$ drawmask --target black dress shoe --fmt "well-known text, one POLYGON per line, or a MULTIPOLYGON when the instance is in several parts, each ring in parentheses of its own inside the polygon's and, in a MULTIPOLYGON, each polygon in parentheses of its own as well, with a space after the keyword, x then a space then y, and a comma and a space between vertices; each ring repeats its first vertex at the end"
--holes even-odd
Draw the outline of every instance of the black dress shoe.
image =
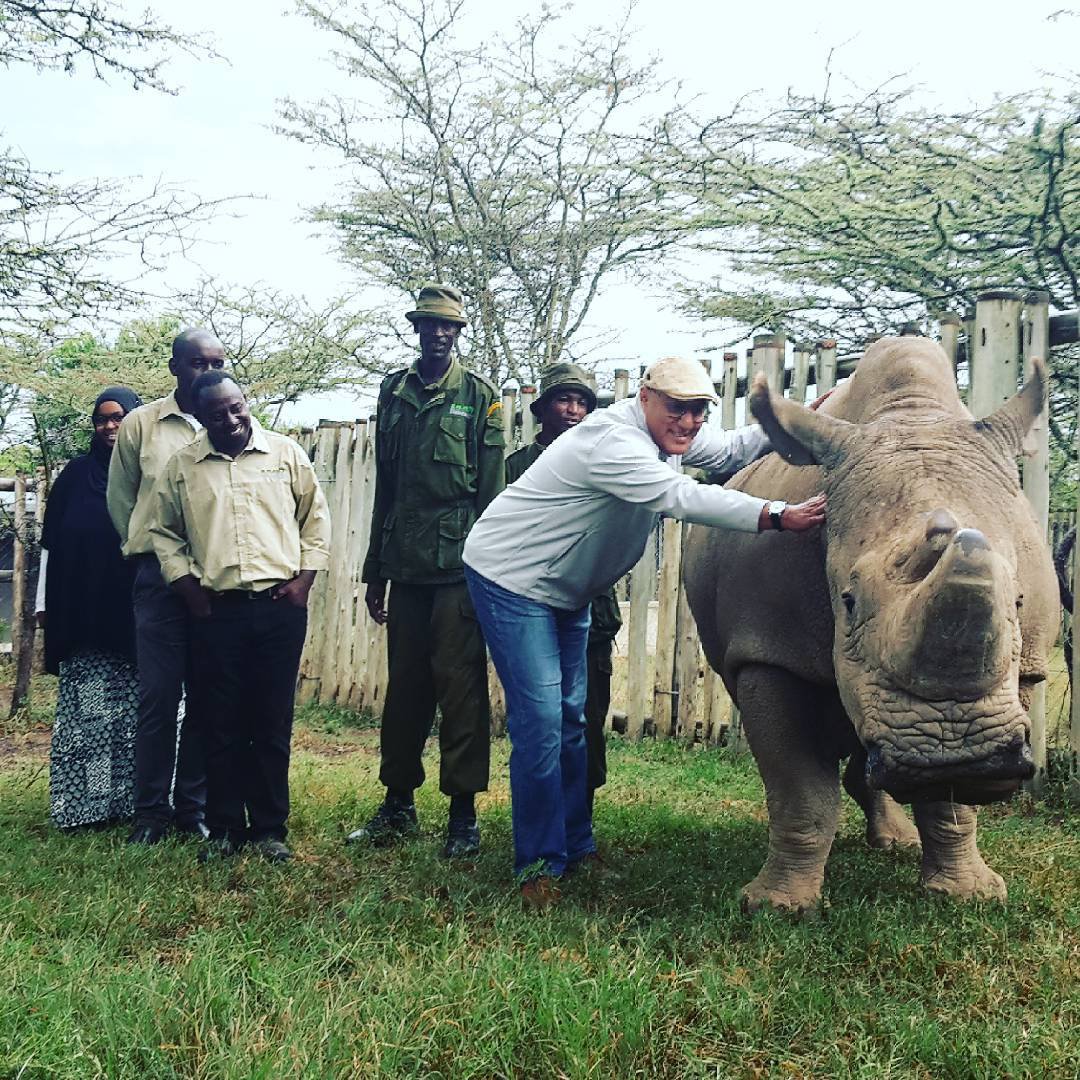
POLYGON ((168 828, 168 824, 164 822, 150 821, 137 822, 126 840, 128 844, 150 846, 156 844, 162 840, 168 828))
POLYGON ((207 840, 210 836, 209 828, 201 821, 174 823, 174 831, 181 834, 194 837, 201 840, 207 840))
POLYGON ((416 811, 414 804, 404 804, 389 796, 369 821, 363 826, 348 834, 345 840, 345 844, 368 844, 375 847, 386 847, 418 835, 419 831, 416 811))

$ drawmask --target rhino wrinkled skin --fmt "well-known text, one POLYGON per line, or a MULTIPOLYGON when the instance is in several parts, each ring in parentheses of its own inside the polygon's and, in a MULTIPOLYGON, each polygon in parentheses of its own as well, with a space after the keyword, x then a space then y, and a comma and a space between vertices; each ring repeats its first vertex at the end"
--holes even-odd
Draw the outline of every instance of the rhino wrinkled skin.
POLYGON ((749 402, 778 449, 735 476, 727 486, 796 503, 823 489, 829 498, 825 530, 754 535, 693 526, 684 556, 684 578, 706 656, 737 704, 766 788, 770 819, 766 865, 743 891, 743 905, 804 911, 817 905, 839 813, 839 762, 848 758, 842 784, 864 809, 871 846, 922 845, 922 881, 929 889, 962 898, 1005 898, 1005 884, 977 851, 975 805, 1008 798, 1032 772, 1028 707, 1032 687, 1044 678, 1060 615, 1052 563, 1020 487, 1016 462, 1024 436, 1044 404, 1046 375, 1040 360, 1024 389, 989 418, 975 422, 958 397, 951 364, 939 346, 925 338, 882 338, 868 349, 853 375, 815 412, 771 394, 759 379, 749 402), (915 826, 897 803, 912 803, 915 826))

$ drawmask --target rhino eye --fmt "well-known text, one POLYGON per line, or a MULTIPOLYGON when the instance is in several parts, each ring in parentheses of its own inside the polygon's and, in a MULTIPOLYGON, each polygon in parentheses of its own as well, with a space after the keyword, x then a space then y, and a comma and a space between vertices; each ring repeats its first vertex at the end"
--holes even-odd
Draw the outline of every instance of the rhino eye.
POLYGON ((841 593, 841 598, 845 607, 848 616, 853 615, 855 607, 855 598, 853 593, 849 590, 846 590, 841 593))

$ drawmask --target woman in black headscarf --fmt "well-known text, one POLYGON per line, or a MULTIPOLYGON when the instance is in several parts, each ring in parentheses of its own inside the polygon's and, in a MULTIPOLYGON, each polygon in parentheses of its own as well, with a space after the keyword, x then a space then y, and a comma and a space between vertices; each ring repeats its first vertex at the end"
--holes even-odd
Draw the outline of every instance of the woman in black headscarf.
POLYGON ((131 569, 120 554, 120 540, 106 510, 106 489, 110 457, 122 419, 143 402, 133 391, 123 387, 110 387, 97 396, 92 417, 94 429, 89 454, 73 459, 58 476, 49 494, 44 517, 38 611, 45 633, 46 670, 60 676, 56 718, 52 736, 50 762, 50 800, 52 821, 61 828, 103 823, 131 816, 138 686, 135 664, 131 569))

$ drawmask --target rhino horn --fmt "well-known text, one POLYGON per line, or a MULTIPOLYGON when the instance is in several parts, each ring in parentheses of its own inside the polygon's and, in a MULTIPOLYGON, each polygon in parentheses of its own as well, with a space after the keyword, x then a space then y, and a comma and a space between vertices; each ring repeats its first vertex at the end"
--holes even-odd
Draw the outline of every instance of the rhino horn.
POLYGON ((846 421, 811 410, 772 393, 764 375, 760 373, 755 377, 749 397, 750 409, 768 435, 773 448, 789 463, 795 465, 817 464, 826 467, 835 466, 844 457, 847 447, 856 436, 856 426, 846 421))
POLYGON ((1024 450, 1025 435, 1045 406, 1048 384, 1047 368, 1043 360, 1037 357, 1032 359, 1032 369, 1028 379, 1020 391, 993 413, 975 422, 974 427, 1004 455, 1011 458, 1019 456, 1024 450))

